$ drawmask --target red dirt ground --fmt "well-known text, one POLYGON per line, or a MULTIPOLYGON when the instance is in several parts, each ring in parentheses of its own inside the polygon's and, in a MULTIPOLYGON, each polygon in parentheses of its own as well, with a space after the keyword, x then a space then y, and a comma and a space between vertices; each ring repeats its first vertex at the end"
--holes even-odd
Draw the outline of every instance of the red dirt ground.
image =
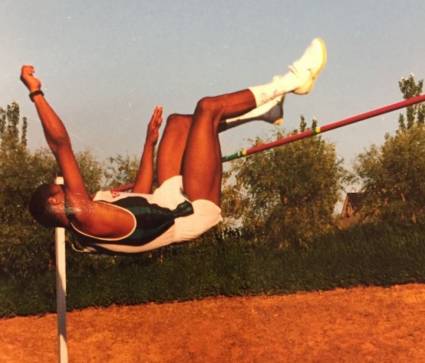
MULTIPOLYGON (((115 306, 103 309, 92 308, 68 313, 68 331, 70 362, 255 362, 425 362, 425 284, 412 284, 387 288, 372 287, 368 288, 339 289, 326 292, 300 293, 292 295, 226 298, 211 298, 199 301, 121 307, 115 306)), ((0 320, 0 362, 55 362, 57 358, 56 351, 56 315, 51 314, 40 317, 20 317, 0 320)))

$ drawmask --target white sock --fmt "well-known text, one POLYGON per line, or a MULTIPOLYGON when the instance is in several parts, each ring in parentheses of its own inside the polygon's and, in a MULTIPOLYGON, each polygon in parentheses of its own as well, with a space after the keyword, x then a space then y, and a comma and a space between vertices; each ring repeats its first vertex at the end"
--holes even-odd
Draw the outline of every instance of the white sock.
POLYGON ((266 84, 247 88, 252 92, 255 99, 257 107, 260 106, 273 99, 280 96, 293 91, 300 86, 300 80, 293 72, 289 71, 285 75, 281 76, 275 76, 271 82, 266 84))

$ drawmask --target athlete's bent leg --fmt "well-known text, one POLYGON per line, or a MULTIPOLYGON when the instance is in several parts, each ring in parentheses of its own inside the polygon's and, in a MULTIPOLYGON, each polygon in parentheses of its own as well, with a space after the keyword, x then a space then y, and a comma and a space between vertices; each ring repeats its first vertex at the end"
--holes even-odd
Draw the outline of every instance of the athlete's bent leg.
POLYGON ((217 136, 219 129, 220 121, 225 118, 236 117, 252 110, 256 105, 255 99, 253 94, 249 89, 216 97, 208 97, 201 99, 198 103, 194 114, 192 126, 189 133, 188 139, 183 161, 183 184, 184 190, 190 200, 206 199, 220 206, 220 201, 222 169, 220 145, 217 136))
POLYGON ((183 156, 186 146, 189 133, 192 123, 192 115, 171 114, 167 119, 166 126, 158 148, 157 165, 158 184, 160 185, 166 180, 174 176, 181 174, 182 162, 183 156))
MULTIPOLYGON (((166 125, 158 148, 157 163, 157 169, 158 183, 160 185, 166 180, 174 176, 182 174, 182 165, 183 155, 185 151, 189 133, 193 120, 193 115, 183 114, 171 114, 167 119, 166 125)), ((235 122, 229 127, 226 122, 228 120, 221 119, 218 133, 238 125, 235 122)))
MULTIPOLYGON (((316 37, 301 57, 290 66, 289 72, 282 76, 275 76, 271 82, 263 85, 251 87, 245 90, 220 96, 203 98, 198 103, 192 121, 189 133, 184 135, 187 142, 183 158, 183 182, 184 190, 191 200, 206 199, 219 205, 220 201, 221 179, 221 155, 220 146, 217 135, 220 130, 220 121, 226 119, 236 118, 273 100, 283 99, 285 94, 291 92, 298 94, 306 94, 310 92, 318 76, 326 62, 326 47, 324 41, 316 37)), ((178 145, 183 146, 183 142, 178 145)))

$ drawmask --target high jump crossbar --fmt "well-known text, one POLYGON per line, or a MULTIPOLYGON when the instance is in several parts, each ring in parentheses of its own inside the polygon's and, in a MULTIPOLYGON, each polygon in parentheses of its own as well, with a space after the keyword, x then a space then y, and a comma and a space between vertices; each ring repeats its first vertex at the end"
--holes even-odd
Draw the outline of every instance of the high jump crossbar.
MULTIPOLYGON (((65 238, 65 229, 61 227, 55 227, 55 243, 56 265, 56 295, 57 317, 58 343, 58 361, 61 363, 68 363, 67 333, 66 328, 66 261, 65 238)), ((63 177, 59 176, 55 180, 55 184, 63 185, 64 181, 63 177)))
POLYGON ((308 129, 304 131, 284 137, 278 139, 272 142, 257 145, 247 149, 242 149, 232 154, 223 157, 221 162, 225 162, 257 153, 276 147, 291 143, 299 140, 317 135, 328 131, 371 118, 403 108, 411 106, 425 101, 425 93, 399 102, 394 103, 353 116, 312 129, 308 129))

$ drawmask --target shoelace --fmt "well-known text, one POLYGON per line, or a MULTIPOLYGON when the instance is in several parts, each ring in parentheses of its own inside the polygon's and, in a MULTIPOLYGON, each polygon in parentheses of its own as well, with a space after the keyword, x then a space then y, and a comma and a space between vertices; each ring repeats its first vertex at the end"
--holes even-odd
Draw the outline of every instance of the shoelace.
MULTIPOLYGON (((296 75, 296 76, 300 74, 301 71, 299 70, 298 69, 295 63, 292 65, 291 65, 288 67, 290 71, 296 75)), ((312 79, 315 80, 316 77, 315 77, 312 69, 310 68, 308 68, 305 70, 309 72, 312 79)))

